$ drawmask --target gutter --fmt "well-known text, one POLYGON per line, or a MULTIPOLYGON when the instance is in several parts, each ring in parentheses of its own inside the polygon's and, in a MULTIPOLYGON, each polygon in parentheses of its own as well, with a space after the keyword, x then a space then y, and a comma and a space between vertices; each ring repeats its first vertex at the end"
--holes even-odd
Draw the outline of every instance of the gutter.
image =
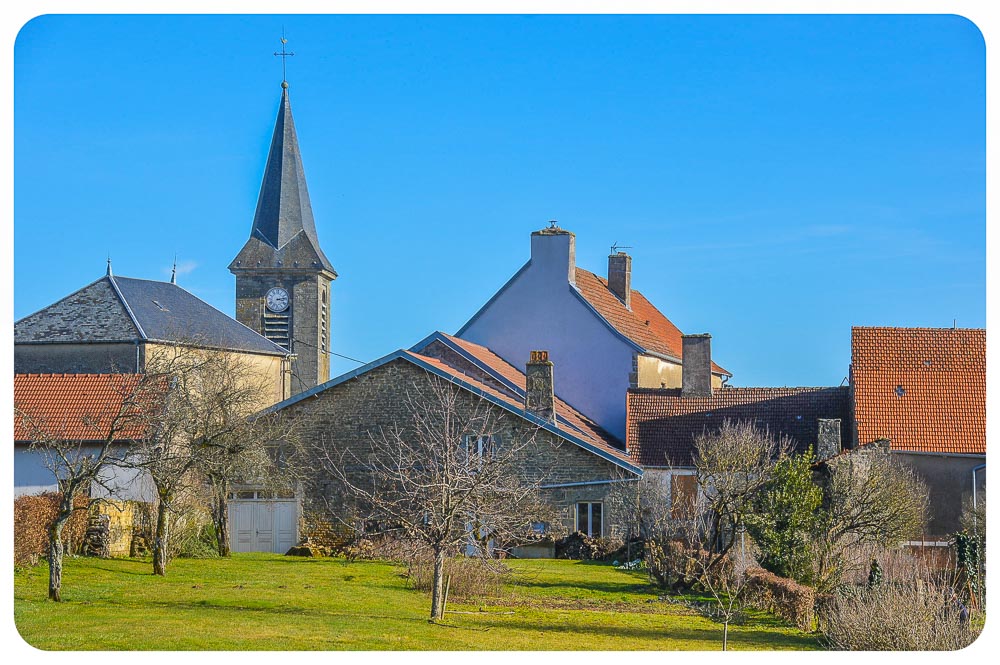
POLYGON ((637 482, 640 478, 636 476, 635 478, 623 479, 615 479, 592 481, 587 481, 553 484, 540 486, 539 489, 548 489, 572 487, 601 485, 628 482, 637 482))

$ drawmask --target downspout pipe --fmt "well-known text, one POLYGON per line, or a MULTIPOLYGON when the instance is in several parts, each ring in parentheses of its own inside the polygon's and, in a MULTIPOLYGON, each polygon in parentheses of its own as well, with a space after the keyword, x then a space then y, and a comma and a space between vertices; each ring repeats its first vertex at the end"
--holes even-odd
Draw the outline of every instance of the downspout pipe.
POLYGON ((978 525, 976 523, 977 517, 976 517, 978 508, 977 495, 977 472, 985 469, 987 463, 983 463, 974 467, 971 471, 972 481, 972 494, 973 516, 973 521, 974 529, 975 531, 978 525))
POLYGON ((981 470, 985 469, 986 465, 985 463, 978 465, 971 470, 972 480, 972 494, 973 506, 974 512, 977 508, 977 487, 976 489, 977 472, 981 470))

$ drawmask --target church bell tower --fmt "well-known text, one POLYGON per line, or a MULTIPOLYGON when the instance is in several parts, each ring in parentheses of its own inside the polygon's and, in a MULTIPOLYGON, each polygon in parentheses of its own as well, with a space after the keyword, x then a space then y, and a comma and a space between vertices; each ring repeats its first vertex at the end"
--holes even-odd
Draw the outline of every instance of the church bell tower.
POLYGON ((330 368, 330 285, 338 274, 321 249, 315 226, 289 101, 287 82, 283 81, 280 103, 250 236, 243 248, 228 267, 236 277, 236 318, 240 322, 294 354, 291 366, 291 395, 300 393, 328 380, 330 368))

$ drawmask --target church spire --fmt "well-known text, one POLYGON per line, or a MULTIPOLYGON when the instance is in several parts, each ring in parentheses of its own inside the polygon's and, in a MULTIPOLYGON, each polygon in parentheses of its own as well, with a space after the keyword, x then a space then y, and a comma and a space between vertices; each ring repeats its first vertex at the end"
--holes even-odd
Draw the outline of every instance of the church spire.
POLYGON ((283 81, 281 97, 248 245, 230 268, 248 268, 254 265, 282 265, 325 270, 336 274, 334 268, 321 249, 316 230, 289 99, 287 82, 283 81), (263 258, 258 250, 244 256, 254 240, 260 241, 272 251, 272 260, 259 261, 263 258))

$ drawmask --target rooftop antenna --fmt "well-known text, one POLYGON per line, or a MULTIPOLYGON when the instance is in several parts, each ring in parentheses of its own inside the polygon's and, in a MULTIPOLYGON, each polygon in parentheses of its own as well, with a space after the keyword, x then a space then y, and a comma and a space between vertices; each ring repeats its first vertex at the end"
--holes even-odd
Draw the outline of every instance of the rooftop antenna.
POLYGON ((611 249, 611 253, 614 254, 620 249, 630 249, 633 247, 631 246, 619 246, 616 242, 612 244, 611 249))
POLYGON ((274 52, 273 56, 281 57, 282 61, 282 88, 287 88, 288 86, 286 78, 286 58, 295 55, 294 52, 286 52, 285 48, 285 44, 287 44, 287 40, 284 35, 284 29, 282 25, 282 35, 280 40, 282 45, 282 49, 281 52, 274 52))
POLYGON ((957 329, 957 318, 955 319, 953 319, 953 329, 957 329))
POLYGON ((553 229, 554 229, 558 228, 558 224, 557 220, 549 220, 550 227, 548 228, 553 229))
POLYGON ((171 276, 170 283, 176 285, 176 278, 177 260, 177 256, 175 252, 171 276))

